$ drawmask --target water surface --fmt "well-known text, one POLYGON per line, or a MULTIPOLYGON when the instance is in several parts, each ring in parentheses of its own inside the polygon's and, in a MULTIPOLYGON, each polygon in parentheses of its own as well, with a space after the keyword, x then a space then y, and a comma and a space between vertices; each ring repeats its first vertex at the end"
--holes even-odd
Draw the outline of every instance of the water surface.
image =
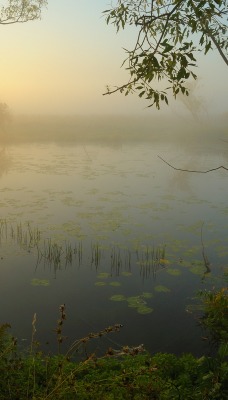
POLYGON ((227 268, 228 253, 227 246, 228 185, 226 171, 220 170, 207 174, 190 174, 172 169, 159 159, 158 154, 176 167, 204 170, 227 163, 227 149, 222 141, 215 139, 175 140, 170 137, 145 137, 140 140, 127 140, 121 139, 110 141, 73 139, 63 141, 31 140, 18 143, 4 143, 1 150, 0 177, 1 256, 0 263, 1 310, 0 321, 11 323, 13 333, 24 343, 30 343, 33 313, 37 313, 37 338, 53 351, 57 348, 54 330, 56 326, 59 304, 66 304, 67 318, 64 327, 64 334, 68 337, 66 345, 88 333, 118 323, 123 325, 121 331, 95 343, 95 347, 102 348, 144 344, 149 351, 162 351, 203 353, 205 346, 201 339, 202 333, 197 325, 195 310, 192 314, 195 295, 199 289, 221 287, 224 283, 222 276, 227 268), (47 260, 48 248, 60 249, 60 260, 47 260), (202 250, 210 262, 210 272, 206 267, 202 250), (37 231, 37 243, 33 240, 37 231))

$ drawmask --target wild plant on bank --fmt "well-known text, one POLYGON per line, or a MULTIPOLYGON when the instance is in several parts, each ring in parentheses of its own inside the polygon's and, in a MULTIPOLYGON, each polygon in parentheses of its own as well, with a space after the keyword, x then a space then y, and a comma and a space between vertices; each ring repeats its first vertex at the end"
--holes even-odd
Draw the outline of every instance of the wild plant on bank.
POLYGON ((61 352, 61 345, 66 338, 63 334, 64 323, 66 319, 66 308, 65 304, 60 305, 59 312, 60 313, 55 331, 57 339, 58 351, 56 355, 46 354, 40 350, 40 347, 36 340, 37 322, 37 317, 35 313, 32 322, 31 344, 27 352, 18 348, 17 340, 8 334, 9 324, 0 325, 0 400, 101 400, 119 399, 124 400, 171 400, 226 400, 228 396, 228 367, 227 363, 228 351, 228 337, 227 333, 228 315, 227 311, 228 301, 227 289, 223 289, 204 292, 200 295, 204 311, 201 321, 203 325, 217 342, 218 351, 213 357, 207 355, 197 358, 190 354, 185 354, 179 357, 172 354, 160 353, 152 355, 146 352, 142 345, 134 347, 125 346, 117 350, 109 347, 103 355, 98 355, 94 352, 89 353, 87 347, 90 342, 120 331, 122 325, 116 324, 94 333, 90 333, 84 337, 73 342, 65 354, 61 352), (77 362, 75 356, 81 348, 84 350, 85 358, 77 362))

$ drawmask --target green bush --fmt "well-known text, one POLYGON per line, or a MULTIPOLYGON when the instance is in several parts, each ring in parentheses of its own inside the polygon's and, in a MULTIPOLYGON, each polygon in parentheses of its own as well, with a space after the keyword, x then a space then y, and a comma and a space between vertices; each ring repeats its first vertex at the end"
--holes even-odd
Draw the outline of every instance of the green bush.
POLYGON ((199 293, 202 299, 204 307, 204 314, 201 319, 201 323, 206 330, 209 331, 213 341, 219 345, 220 342, 228 342, 228 297, 227 288, 223 288, 218 291, 204 291, 199 293))

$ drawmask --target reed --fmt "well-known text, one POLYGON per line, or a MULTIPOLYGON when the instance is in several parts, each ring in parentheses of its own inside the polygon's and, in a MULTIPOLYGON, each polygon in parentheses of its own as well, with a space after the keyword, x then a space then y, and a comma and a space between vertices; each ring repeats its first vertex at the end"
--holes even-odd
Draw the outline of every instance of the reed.
POLYGON ((42 256, 42 258, 46 261, 51 265, 53 265, 55 269, 60 268, 61 264, 61 259, 63 252, 62 246, 54 242, 54 244, 51 239, 46 239, 48 240, 44 240, 43 245, 43 250, 40 249, 39 251, 42 256))
POLYGON ((22 248, 29 251, 31 248, 36 247, 39 242, 41 237, 41 233, 39 229, 37 228, 32 228, 30 223, 29 222, 22 224, 21 222, 17 223, 10 223, 5 219, 1 219, 0 222, 0 243, 2 243, 3 239, 7 241, 10 236, 11 241, 12 239, 18 245, 22 248))
POLYGON ((111 262, 111 270, 115 269, 117 277, 119 275, 120 271, 121 268, 123 263, 121 251, 119 247, 114 246, 114 247, 111 248, 111 254, 110 252, 111 262))
POLYGON ((148 246, 142 246, 138 248, 137 247, 136 254, 137 264, 139 265, 140 269, 140 275, 144 278, 142 279, 148 278, 151 274, 155 277, 158 270, 162 268, 164 268, 164 266, 162 262, 165 258, 166 245, 159 246, 155 248, 154 246, 151 247, 147 245, 148 246))
POLYGON ((79 266, 81 265, 82 261, 83 250, 82 241, 79 241, 79 243, 75 243, 73 251, 73 253, 75 256, 78 262, 79 266))
MULTIPOLYGON (((50 266, 53 266, 55 271, 59 269, 63 266, 71 265, 76 262, 79 267, 83 264, 83 254, 85 251, 81 240, 72 245, 72 242, 66 240, 62 243, 55 242, 52 238, 42 239, 41 231, 37 227, 33 227, 30 222, 9 223, 6 219, 0 219, 0 244, 9 238, 21 248, 29 252, 36 248, 37 254, 36 269, 42 261, 50 266)), ((140 266, 140 275, 144 278, 148 278, 152 273, 154 277, 158 270, 165 267, 161 260, 165 259, 166 245, 155 246, 145 245, 138 246, 135 251, 128 248, 123 248, 118 245, 113 245, 109 247, 103 248, 100 242, 91 243, 90 254, 86 253, 87 259, 90 258, 91 262, 97 269, 101 266, 104 260, 109 260, 111 272, 111 275, 119 276, 123 270, 129 272, 135 264, 140 266)))
POLYGON ((73 261, 76 260, 80 266, 82 262, 83 249, 82 242, 76 243, 72 247, 72 243, 66 240, 63 245, 55 242, 50 238, 44 240, 42 247, 37 245, 37 265, 41 263, 43 258, 45 264, 47 262, 50 266, 54 266, 55 270, 60 268, 64 265, 72 265, 73 261))
POLYGON ((6 219, 0 219, 0 244, 3 239, 7 239, 8 235, 8 225, 6 219))
POLYGON ((67 266, 69 263, 71 266, 73 259, 73 250, 72 246, 70 242, 65 242, 65 253, 64 251, 65 257, 65 265, 67 266))
POLYGON ((41 237, 41 233, 39 229, 37 228, 32 228, 29 222, 27 222, 27 227, 28 237, 29 247, 36 247, 40 241, 41 237))
POLYGON ((93 265, 94 264, 96 268, 98 268, 100 264, 101 260, 102 253, 101 251, 101 247, 98 243, 91 245, 91 265, 93 265))
POLYGON ((126 251, 125 249, 124 259, 124 263, 125 267, 129 272, 131 269, 131 253, 129 249, 128 249, 126 251))

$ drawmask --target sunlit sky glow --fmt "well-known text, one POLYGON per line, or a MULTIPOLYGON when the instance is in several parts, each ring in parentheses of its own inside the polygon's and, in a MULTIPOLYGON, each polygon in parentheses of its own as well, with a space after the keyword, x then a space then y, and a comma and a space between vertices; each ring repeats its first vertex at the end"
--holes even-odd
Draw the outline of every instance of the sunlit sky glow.
MULTIPOLYGON (((106 25, 102 12, 109 7, 110 2, 106 0, 87 1, 81 0, 49 0, 48 8, 43 10, 42 20, 20 24, 0 26, 1 34, 1 65, 0 88, 0 101, 6 102, 15 113, 89 114, 152 113, 151 109, 145 109, 147 103, 136 96, 125 96, 118 94, 110 96, 102 96, 105 90, 106 85, 117 85, 126 82, 127 73, 120 66, 125 56, 123 48, 130 48, 134 40, 133 31, 126 31, 117 35, 114 28, 106 25)), ((227 111, 227 96, 228 90, 227 67, 216 51, 208 57, 202 57, 202 62, 197 72, 200 78, 189 104, 197 98, 206 113, 218 113, 227 111)), ((182 102, 172 102, 169 112, 184 108, 182 102)))

